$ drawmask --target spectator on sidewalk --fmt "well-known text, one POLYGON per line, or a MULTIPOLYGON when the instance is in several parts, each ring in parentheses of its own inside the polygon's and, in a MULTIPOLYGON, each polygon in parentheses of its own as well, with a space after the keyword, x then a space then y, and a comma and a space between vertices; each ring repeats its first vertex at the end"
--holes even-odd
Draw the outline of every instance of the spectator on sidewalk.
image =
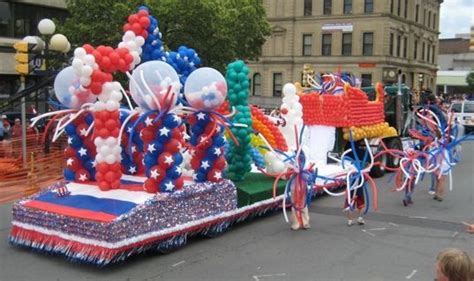
POLYGON ((472 260, 466 252, 458 249, 453 248, 449 248, 440 252, 436 259, 435 271, 436 269, 436 281, 469 281, 474 280, 474 266, 472 260))
POLYGON ((14 124, 11 129, 11 136, 14 138, 18 138, 22 136, 22 131, 21 120, 18 118, 16 118, 14 122, 14 124))

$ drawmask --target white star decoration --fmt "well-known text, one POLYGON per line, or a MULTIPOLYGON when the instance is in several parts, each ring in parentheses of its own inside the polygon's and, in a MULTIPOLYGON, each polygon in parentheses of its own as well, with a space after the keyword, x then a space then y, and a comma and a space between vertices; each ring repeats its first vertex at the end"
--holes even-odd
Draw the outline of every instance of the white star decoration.
POLYGON ((170 131, 167 127, 164 127, 159 130, 160 134, 160 136, 168 136, 168 135, 170 131))
POLYGON ((147 152, 154 153, 152 152, 156 151, 155 144, 149 144, 147 150, 149 151, 147 152))
POLYGON ((133 174, 136 173, 136 167, 134 166, 130 166, 129 170, 128 168, 129 173, 133 174))
POLYGON ((87 129, 86 128, 82 128, 81 130, 80 128, 80 135, 82 136, 86 136, 87 132, 87 129))
POLYGON ((206 116, 206 114, 202 112, 198 113, 197 116, 198 120, 204 120, 206 116))
POLYGON ((214 147, 214 153, 216 156, 220 156, 221 154, 221 149, 216 147, 215 149, 214 147))
POLYGON ((74 161, 74 159, 70 158, 69 157, 66 161, 67 166, 72 166, 72 165, 74 161))
POLYGON ((174 161, 172 156, 165 156, 165 158, 164 162, 169 165, 173 164, 174 161))
POLYGON ((153 122, 153 121, 154 120, 149 117, 147 117, 145 121, 144 121, 147 127, 150 126, 152 126, 153 122))
POLYGON ((173 119, 176 123, 180 123, 181 122, 181 118, 179 116, 175 114, 173 117, 173 119))
POLYGON ((167 191, 172 191, 174 188, 174 184, 171 182, 167 182, 165 185, 166 192, 167 191))
POLYGON ((132 131, 132 127, 127 127, 127 133, 131 133, 132 131))
POLYGON ((194 182, 195 181, 197 180, 197 174, 195 173, 193 173, 192 177, 194 182))
POLYGON ((69 136, 67 141, 70 146, 72 143, 72 138, 70 137, 69 136))
POLYGON ((85 174, 80 174, 79 178, 80 179, 78 180, 83 182, 87 180, 87 175, 85 174))
POLYGON ((201 168, 203 168, 205 170, 209 168, 210 166, 208 161, 202 161, 201 164, 201 168))
POLYGON ((222 173, 219 171, 217 171, 215 172, 213 177, 217 180, 223 179, 222 178, 222 173))
POLYGON ((182 172, 182 170, 178 165, 175 169, 176 173, 177 173, 181 174, 182 172))
POLYGON ((159 172, 155 169, 153 170, 151 170, 151 172, 150 177, 156 180, 158 176, 159 177, 160 176, 159 172))
POLYGON ((81 147, 78 152, 80 156, 83 156, 87 155, 87 149, 86 149, 83 147, 81 147))
POLYGON ((132 152, 133 153, 137 151, 136 146, 132 146, 131 150, 132 152))
POLYGON ((92 167, 96 167, 97 163, 95 160, 93 161, 92 162, 92 167))

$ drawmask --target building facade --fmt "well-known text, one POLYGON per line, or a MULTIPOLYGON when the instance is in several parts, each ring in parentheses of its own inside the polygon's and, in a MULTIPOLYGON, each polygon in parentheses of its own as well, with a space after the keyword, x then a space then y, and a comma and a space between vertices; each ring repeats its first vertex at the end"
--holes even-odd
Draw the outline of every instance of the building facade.
MULTIPOLYGON (((31 35, 38 35, 37 25, 40 20, 44 18, 49 18, 63 20, 67 17, 66 0, 18 0, 14 1, 0 1, 0 100, 7 98, 17 92, 20 83, 19 78, 15 70, 16 62, 14 58, 15 52, 12 45, 26 36, 31 35)), ((27 81, 28 84, 34 83, 35 77, 30 77, 27 81)))
POLYGON ((403 82, 413 88, 434 88, 436 83, 440 4, 443 0, 267 0, 263 0, 272 31, 262 49, 262 55, 259 60, 251 63, 252 101, 264 107, 273 107, 279 104, 279 100, 272 97, 280 97, 283 83, 301 80, 304 64, 311 64, 316 72, 349 71, 359 78, 364 86, 380 81, 388 84, 397 82, 397 72, 401 69, 403 82))

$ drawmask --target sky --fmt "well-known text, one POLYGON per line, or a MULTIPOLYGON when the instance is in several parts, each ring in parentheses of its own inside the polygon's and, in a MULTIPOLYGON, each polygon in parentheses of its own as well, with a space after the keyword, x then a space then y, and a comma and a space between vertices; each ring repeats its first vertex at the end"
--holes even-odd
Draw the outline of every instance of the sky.
POLYGON ((454 38, 457 33, 470 33, 470 26, 474 24, 474 0, 445 0, 441 5, 440 32, 440 38, 454 38))

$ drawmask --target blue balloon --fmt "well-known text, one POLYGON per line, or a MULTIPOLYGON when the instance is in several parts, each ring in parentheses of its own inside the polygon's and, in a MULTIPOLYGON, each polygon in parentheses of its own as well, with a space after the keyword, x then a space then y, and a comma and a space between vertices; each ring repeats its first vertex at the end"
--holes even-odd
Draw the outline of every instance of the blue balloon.
POLYGON ((175 166, 168 168, 166 174, 167 172, 167 177, 173 180, 175 180, 179 178, 182 174, 181 170, 178 165, 173 165, 175 166))
POLYGON ((207 180, 207 172, 202 172, 200 168, 196 174, 196 181, 199 182, 203 182, 207 180))
POLYGON ((146 153, 144 158, 144 162, 145 166, 149 168, 157 164, 158 163, 158 159, 155 157, 147 153, 146 153))
POLYGON ((85 120, 87 124, 87 125, 91 125, 94 120, 94 119, 93 115, 89 113, 89 114, 86 115, 85 120))
POLYGON ((68 168, 64 169, 63 173, 65 180, 70 181, 74 181, 75 179, 75 172, 70 169, 66 169, 68 168))
POLYGON ((173 180, 167 177, 163 179, 160 184, 160 192, 173 192, 175 190, 175 186, 173 180))
POLYGON ((164 120, 163 124, 167 127, 171 129, 175 128, 179 126, 181 122, 180 118, 175 114, 167 114, 164 120))
POLYGON ((181 153, 179 151, 177 154, 176 152, 173 156, 174 161, 175 165, 179 165, 178 166, 182 164, 183 160, 183 157, 181 153))
POLYGON ((70 123, 71 124, 68 124, 65 128, 66 133, 70 136, 75 135, 76 135, 76 126, 74 124, 70 123))
POLYGON ((80 138, 76 135, 71 135, 68 140, 69 141, 70 139, 70 146, 76 149, 78 149, 82 146, 82 142, 80 138))
POLYGON ((150 143, 149 144, 146 149, 146 153, 154 156, 155 157, 159 157, 157 156, 163 152, 163 143, 162 143, 159 141, 155 140, 150 143))

